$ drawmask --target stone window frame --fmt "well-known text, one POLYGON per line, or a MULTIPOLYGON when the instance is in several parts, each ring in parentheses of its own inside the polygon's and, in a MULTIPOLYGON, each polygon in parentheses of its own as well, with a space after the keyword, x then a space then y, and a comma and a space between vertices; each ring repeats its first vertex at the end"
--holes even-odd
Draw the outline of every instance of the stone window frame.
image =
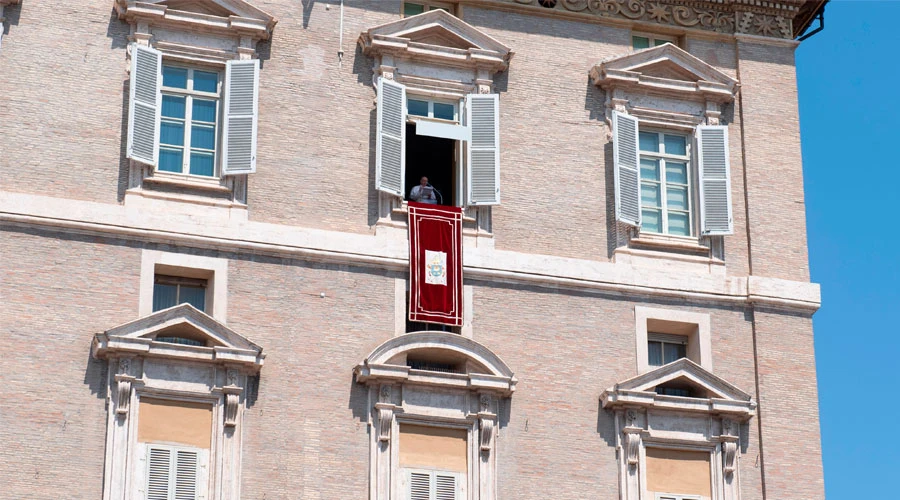
MULTIPOLYGON (((442 100, 462 102, 468 94, 492 94, 493 75, 507 69, 513 54, 511 49, 446 11, 435 9, 418 15, 370 28, 360 34, 358 44, 365 55, 373 58, 373 88, 377 91, 380 79, 392 80, 405 86, 409 95, 442 100), (416 42, 411 39, 418 30, 431 30, 437 26, 456 37, 465 38, 477 47, 465 50, 431 43, 416 42)), ((406 229, 407 202, 402 198, 378 190, 378 218, 376 228, 406 229)), ((464 212, 463 236, 488 239, 492 245, 491 206, 466 206, 464 212)))
POLYGON ((458 334, 431 331, 411 333, 391 338, 379 346, 354 369, 356 381, 368 386, 371 409, 368 420, 370 435, 369 498, 373 500, 402 500, 398 442, 400 423, 467 429, 467 488, 468 500, 496 500, 496 443, 499 426, 498 416, 502 399, 511 397, 517 382, 513 372, 500 358, 486 347, 458 334), (420 350, 451 353, 478 367, 478 372, 450 373, 413 369, 406 365, 406 355, 420 350))
POLYGON ((141 263, 139 293, 139 307, 138 313, 140 317, 148 316, 153 313, 153 298, 155 278, 158 274, 189 278, 201 278, 207 280, 206 313, 223 324, 227 323, 228 279, 228 259, 153 250, 143 249, 141 255, 141 263))
MULTIPOLYGON (((226 67, 228 61, 257 59, 257 43, 269 39, 278 19, 242 0, 210 0, 229 15, 210 15, 172 9, 162 4, 124 0, 115 0, 115 10, 119 19, 129 24, 131 29, 126 57, 126 71, 131 72, 134 45, 150 47, 161 52, 163 65, 171 63, 220 73, 221 83, 219 119, 223 119, 224 109, 228 97, 224 94, 226 67)), ((125 197, 126 205, 133 205, 139 210, 160 211, 171 210, 171 205, 159 205, 159 201, 175 201, 195 205, 238 210, 228 215, 246 219, 248 174, 222 175, 220 166, 217 161, 215 176, 209 178, 159 171, 152 166, 129 159, 129 175, 125 197), (144 189, 145 183, 149 188, 155 186, 160 189, 144 189)), ((218 125, 217 145, 224 147, 222 135, 223 122, 218 125)), ((222 151, 217 151, 216 157, 221 159, 222 151)))
POLYGON ((752 396, 686 358, 676 361, 618 383, 600 394, 601 407, 613 413, 616 432, 616 450, 621 500, 655 500, 647 494, 646 475, 646 447, 659 447, 690 451, 709 451, 711 455, 711 500, 740 500, 739 465, 742 441, 746 435, 748 422, 756 415, 757 405, 752 396), (674 380, 685 381, 705 393, 697 397, 668 396, 655 393, 655 387, 674 380))
POLYGON ((92 357, 108 362, 108 410, 104 480, 104 500, 134 498, 144 479, 136 475, 141 471, 139 454, 144 448, 137 439, 140 400, 142 396, 163 400, 197 402, 211 405, 213 424, 207 473, 206 500, 236 500, 240 498, 241 440, 243 429, 243 412, 247 404, 247 388, 251 377, 259 373, 265 358, 262 348, 188 304, 182 304, 116 327, 95 335, 91 347, 92 357), (156 334, 174 327, 189 329, 196 335, 207 339, 210 346, 188 346, 155 341, 156 334))
MULTIPOLYGON (((736 100, 740 86, 739 82, 672 43, 628 53, 594 65, 590 71, 591 82, 606 92, 605 113, 609 140, 612 140, 614 113, 628 115, 638 120, 640 127, 688 135, 694 143, 699 125, 720 125, 723 109, 736 100), (678 67, 681 72, 688 74, 693 81, 644 74, 644 69, 664 61, 678 67)), ((724 236, 698 234, 690 237, 642 232, 637 228, 615 221, 616 248, 615 253, 616 262, 634 263, 644 259, 678 261, 709 266, 709 271, 724 275, 724 236)), ((690 164, 696 188, 699 189, 698 149, 694 148, 690 164)), ((692 221, 695 227, 699 226, 700 211, 699 198, 695 197, 697 208, 692 221)))
POLYGON ((648 339, 650 330, 649 323, 657 321, 663 324, 654 329, 654 333, 666 333, 688 336, 687 357, 708 371, 713 372, 713 365, 711 339, 711 319, 710 314, 643 306, 634 307, 635 327, 635 337, 637 373, 643 374, 659 368, 648 364, 648 339), (687 329, 690 333, 682 333, 687 329))

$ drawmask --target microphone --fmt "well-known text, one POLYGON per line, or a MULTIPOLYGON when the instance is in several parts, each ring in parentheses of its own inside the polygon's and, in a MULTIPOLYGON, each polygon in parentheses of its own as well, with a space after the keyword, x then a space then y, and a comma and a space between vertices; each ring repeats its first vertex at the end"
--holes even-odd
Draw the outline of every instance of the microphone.
POLYGON ((436 192, 440 198, 439 203, 439 204, 443 205, 443 201, 441 192, 436 188, 435 188, 429 183, 427 183, 427 186, 432 188, 434 192, 436 192))

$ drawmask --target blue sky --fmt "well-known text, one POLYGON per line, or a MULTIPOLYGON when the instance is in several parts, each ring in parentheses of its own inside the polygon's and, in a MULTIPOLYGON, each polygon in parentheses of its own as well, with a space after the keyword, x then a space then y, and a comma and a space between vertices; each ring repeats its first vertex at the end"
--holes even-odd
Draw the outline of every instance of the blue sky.
POLYGON ((822 285, 822 307, 814 316, 820 409, 827 499, 900 498, 893 483, 900 469, 900 338, 893 314, 900 313, 900 231, 897 187, 900 183, 900 166, 894 154, 900 144, 896 134, 900 112, 900 61, 895 52, 900 40, 900 1, 843 1, 829 2, 825 14, 826 29, 800 44, 797 58, 807 220, 812 279, 822 285))

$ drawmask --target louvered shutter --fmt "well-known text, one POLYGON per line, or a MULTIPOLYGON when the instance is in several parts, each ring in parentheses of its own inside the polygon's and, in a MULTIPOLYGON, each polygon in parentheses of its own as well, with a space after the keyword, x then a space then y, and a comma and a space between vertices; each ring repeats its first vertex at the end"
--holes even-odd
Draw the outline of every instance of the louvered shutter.
POLYGON ((158 164, 159 148, 160 120, 162 71, 161 52, 146 46, 134 44, 132 50, 132 63, 130 87, 129 117, 127 143, 127 158, 153 166, 158 164))
POLYGON ((434 476, 435 478, 435 500, 457 500, 457 476, 455 475, 443 474, 439 472, 435 472, 434 476))
POLYGON ((199 498, 198 491, 199 457, 196 451, 177 450, 176 457, 174 497, 175 500, 196 500, 199 498))
POLYGON ((223 131, 222 173, 226 175, 248 174, 256 172, 256 159, 258 112, 259 60, 233 60, 227 62, 225 81, 225 107, 223 131))
POLYGON ((617 221, 639 227, 641 223, 640 192, 640 182, 638 136, 638 120, 632 116, 613 111, 613 147, 616 199, 615 203, 617 221))
POLYGON ((405 146, 406 124, 406 89, 404 85, 381 77, 378 84, 377 114, 376 167, 376 189, 398 196, 403 197, 405 189, 405 146))
POLYGON ((500 204, 500 183, 499 164, 500 158, 499 135, 499 99, 497 94, 469 94, 466 100, 466 120, 471 133, 467 151, 467 204, 475 206, 500 204))
POLYGON ((698 162, 699 167, 700 189, 701 232, 705 235, 728 235, 733 233, 733 226, 730 187, 730 171, 728 153, 728 135, 726 126, 699 126, 697 130, 698 162))
POLYGON ((426 472, 408 471, 408 500, 432 500, 430 495, 431 485, 431 474, 426 472))
POLYGON ((147 500, 169 500, 169 493, 170 479, 172 468, 172 450, 166 448, 148 447, 147 474, 148 481, 147 488, 147 500))

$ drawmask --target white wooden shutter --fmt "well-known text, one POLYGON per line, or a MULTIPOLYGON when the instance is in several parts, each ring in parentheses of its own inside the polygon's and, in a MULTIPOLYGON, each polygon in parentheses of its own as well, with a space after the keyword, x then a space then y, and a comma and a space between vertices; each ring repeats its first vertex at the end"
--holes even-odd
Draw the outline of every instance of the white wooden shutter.
POLYGON ((166 447, 152 447, 148 447, 147 472, 147 492, 146 496, 147 500, 169 500, 170 479, 172 470, 173 451, 166 447))
POLYGON ((404 85, 381 77, 378 84, 377 111, 376 168, 376 189, 398 196, 403 197, 405 190, 405 161, 406 111, 406 89, 404 85))
POLYGON ((197 451, 178 450, 176 453, 176 459, 174 487, 174 500, 197 500, 199 497, 198 493, 199 457, 197 451))
POLYGON ((132 47, 132 63, 130 87, 129 116, 127 144, 127 158, 154 166, 158 165, 160 124, 162 69, 161 52, 149 47, 135 44, 132 47))
POLYGON ((439 472, 434 472, 435 484, 435 491, 434 500, 457 500, 458 498, 457 476, 454 474, 446 474, 439 472))
POLYGON ((233 60, 227 62, 225 84, 222 165, 222 175, 232 175, 254 173, 256 169, 256 157, 258 116, 259 60, 233 60))
POLYGON ((424 471, 413 471, 407 470, 407 483, 408 487, 407 496, 408 500, 431 500, 431 474, 424 471))
POLYGON ((730 170, 728 154, 728 135, 726 126, 697 126, 697 141, 700 188, 701 233, 705 235, 728 235, 733 233, 733 226, 730 187, 730 170))
POLYGON ((466 99, 466 120, 471 133, 467 151, 467 205, 500 205, 500 181, 499 166, 500 156, 499 133, 499 98, 497 94, 469 94, 466 99))
POLYGON ((636 226, 641 226, 639 148, 638 143, 639 131, 638 120, 634 117, 614 111, 613 116, 613 148, 616 198, 615 203, 617 221, 636 226))

